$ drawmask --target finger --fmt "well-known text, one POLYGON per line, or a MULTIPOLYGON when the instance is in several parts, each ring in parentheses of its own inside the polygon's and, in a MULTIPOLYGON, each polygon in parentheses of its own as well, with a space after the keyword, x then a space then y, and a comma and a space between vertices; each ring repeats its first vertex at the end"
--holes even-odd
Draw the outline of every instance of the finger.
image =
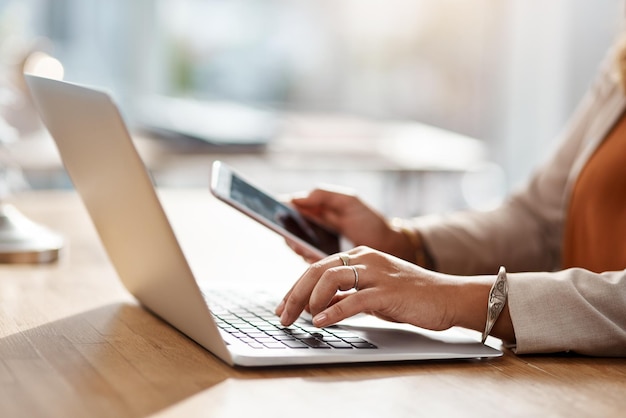
POLYGON ((337 253, 311 265, 299 279, 292 286, 274 312, 280 317, 281 324, 285 326, 291 325, 295 321, 302 311, 304 307, 308 303, 313 290, 325 271, 332 267, 343 266, 344 262, 337 253))
POLYGON ((281 318, 281 323, 286 326, 290 325, 295 321, 302 311, 301 307, 304 299, 308 300, 317 281, 328 268, 358 263, 356 257, 362 250, 358 247, 351 250, 338 254, 334 254, 313 263, 293 285, 285 295, 282 300, 275 309, 274 313, 281 318), (289 306, 288 313, 285 313, 287 305, 289 306), (294 295, 295 290, 299 292, 294 295))
POLYGON ((329 306, 333 305, 333 304, 337 303, 342 300, 351 295, 349 294, 351 293, 338 293, 336 294, 335 294, 328 305, 329 306))
POLYGON ((375 293, 367 289, 362 291, 358 291, 347 295, 328 307, 324 310, 313 317, 313 325, 320 328, 329 326, 360 313, 371 311, 373 310, 369 305, 373 300, 375 293))
MULTIPOLYGON (((294 283, 282 299, 275 309, 275 313, 277 316, 281 316, 284 310, 286 302, 290 297, 294 289, 306 274, 308 270, 312 268, 312 266, 310 266, 305 273, 294 283)), ((292 241, 287 240, 287 244, 288 243, 292 241)))
POLYGON ((299 255, 301 255, 300 252, 301 250, 299 245, 294 241, 288 238, 285 238, 285 242, 289 248, 299 255))
POLYGON ((316 315, 328 307, 335 295, 340 291, 347 291, 353 289, 357 282, 356 278, 358 274, 358 269, 354 266, 345 266, 341 266, 328 269, 322 275, 313 289, 309 300, 309 304, 312 315, 316 315))
MULTIPOLYGON (((284 310, 285 300, 281 301, 275 310, 275 314, 280 317, 282 314, 282 313, 284 310)), ((303 311, 305 311, 310 314, 311 312, 309 305, 308 304, 304 307, 303 311)))
POLYGON ((337 219, 341 219, 336 212, 342 212, 351 197, 338 192, 327 189, 318 188, 313 190, 305 197, 296 198, 292 199, 292 204, 303 214, 331 227, 338 227, 337 219))
POLYGON ((309 298, 315 285, 325 270, 327 269, 324 263, 333 262, 327 258, 311 265, 292 287, 283 300, 277 309, 277 313, 280 317, 280 321, 283 326, 289 326, 295 321, 309 302, 309 298))
POLYGON ((311 264, 320 260, 322 258, 307 249, 307 248, 292 240, 288 238, 285 238, 285 241, 289 248, 304 259, 307 263, 311 264))
MULTIPOLYGON (((354 256, 359 250, 359 248, 355 248, 348 251, 331 255, 327 257, 323 260, 316 256, 315 259, 307 258, 307 260, 312 260, 310 264, 316 263, 320 265, 331 266, 327 268, 333 267, 333 263, 332 260, 336 260, 336 266, 347 266, 353 263, 358 262, 354 256)), ((288 292, 283 299, 283 301, 287 299, 293 289, 298 283, 298 280, 292 286, 288 292)), ((310 268, 314 266, 308 267, 310 268)))
POLYGON ((324 205, 328 199, 328 195, 325 191, 318 189, 314 189, 310 191, 305 193, 299 193, 292 195, 291 202, 295 205, 303 207, 318 207, 324 205))
POLYGON ((324 211, 324 206, 323 202, 315 198, 311 199, 311 193, 306 195, 294 196, 290 202, 295 209, 303 215, 310 218, 314 219, 319 220, 320 214, 324 211))
POLYGON ((290 297, 294 289, 302 278, 302 277, 296 281, 285 295, 281 301, 278 305, 275 310, 275 314, 279 317, 283 315, 285 308, 286 303, 287 301, 290 297))

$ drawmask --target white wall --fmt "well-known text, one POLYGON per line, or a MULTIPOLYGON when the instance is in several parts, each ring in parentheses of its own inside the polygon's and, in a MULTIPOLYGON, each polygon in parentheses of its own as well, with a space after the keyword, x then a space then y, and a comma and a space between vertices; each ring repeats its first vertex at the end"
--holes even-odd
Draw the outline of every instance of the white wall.
POLYGON ((555 146, 554 141, 591 81, 606 51, 615 38, 622 24, 622 0, 589 1, 585 0, 508 0, 505 15, 503 33, 505 41, 500 45, 502 60, 499 97, 495 102, 499 109, 494 109, 494 118, 489 139, 496 159, 506 170, 510 185, 514 186, 527 177, 532 170, 555 146))

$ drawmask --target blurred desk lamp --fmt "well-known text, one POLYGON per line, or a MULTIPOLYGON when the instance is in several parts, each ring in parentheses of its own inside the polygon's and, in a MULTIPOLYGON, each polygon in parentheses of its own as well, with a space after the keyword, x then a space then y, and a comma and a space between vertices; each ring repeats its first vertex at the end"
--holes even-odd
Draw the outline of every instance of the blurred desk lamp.
MULTIPOLYGON (((12 205, 2 201, 10 191, 10 166, 0 167, 3 172, 0 183, 5 183, 0 186, 0 263, 10 264, 19 263, 31 264, 46 263, 56 261, 63 246, 63 240, 62 236, 51 230, 30 220, 12 205)), ((35 52, 28 57, 24 63, 23 70, 52 78, 63 78, 63 67, 59 61, 48 55, 40 52, 35 52)), ((4 120, 0 120, 0 134, 5 133, 5 138, 0 138, 1 147, 11 140, 11 128, 4 120)), ((13 136, 16 136, 13 129, 13 136)))

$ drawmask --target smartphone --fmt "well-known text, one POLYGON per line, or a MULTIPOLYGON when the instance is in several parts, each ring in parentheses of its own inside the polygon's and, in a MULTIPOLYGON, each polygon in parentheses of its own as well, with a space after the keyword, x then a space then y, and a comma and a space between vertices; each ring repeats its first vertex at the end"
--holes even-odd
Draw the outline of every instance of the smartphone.
POLYGON ((347 245, 341 238, 339 234, 300 214, 297 210, 285 203, 281 202, 252 184, 226 164, 220 161, 214 161, 212 168, 211 185, 211 191, 214 196, 283 236, 292 240, 303 246, 316 255, 322 257, 339 252, 347 245))

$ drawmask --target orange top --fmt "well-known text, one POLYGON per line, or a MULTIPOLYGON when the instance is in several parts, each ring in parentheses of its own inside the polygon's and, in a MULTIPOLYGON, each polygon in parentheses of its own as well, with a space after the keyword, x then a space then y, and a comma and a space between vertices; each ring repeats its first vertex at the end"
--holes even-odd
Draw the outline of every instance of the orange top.
POLYGON ((622 270, 626 268, 626 116, 622 116, 582 170, 573 189, 564 234, 563 259, 563 268, 580 267, 596 272, 622 270))

